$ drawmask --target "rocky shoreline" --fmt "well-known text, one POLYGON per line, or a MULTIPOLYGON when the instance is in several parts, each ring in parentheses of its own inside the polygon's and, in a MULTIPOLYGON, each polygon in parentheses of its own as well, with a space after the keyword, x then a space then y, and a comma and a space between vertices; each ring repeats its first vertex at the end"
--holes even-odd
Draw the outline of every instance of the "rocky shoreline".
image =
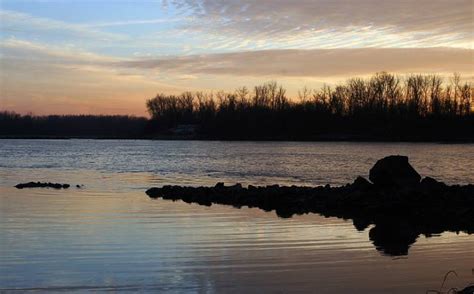
POLYGON ((279 217, 290 217, 296 214, 317 213, 327 217, 336 217, 352 220, 357 230, 364 230, 370 226, 369 236, 375 247, 384 254, 396 256, 408 254, 409 247, 415 242, 420 234, 431 236, 447 231, 474 233, 474 185, 454 185, 450 186, 429 177, 422 178, 409 163, 406 156, 390 156, 378 161, 370 171, 370 182, 359 176, 353 183, 338 187, 323 186, 315 187, 281 186, 276 185, 261 187, 252 186, 244 187, 239 184, 229 186, 219 183, 213 187, 198 187, 166 186, 148 189, 145 193, 150 197, 177 200, 209 206, 213 204, 231 205, 238 208, 245 206, 258 208, 268 211, 275 211, 279 217))
POLYGON ((29 182, 27 183, 21 183, 16 185, 15 188, 19 189, 30 188, 44 188, 63 189, 68 189, 70 186, 70 184, 53 183, 49 182, 29 182))
MULTIPOLYGON (((45 182, 28 182, 26 183, 22 183, 15 185, 15 188, 19 189, 30 188, 45 188, 62 189, 66 189, 70 188, 70 184, 57 183, 45 182)), ((76 186, 76 188, 81 188, 84 186, 79 184, 74 186, 76 186)))

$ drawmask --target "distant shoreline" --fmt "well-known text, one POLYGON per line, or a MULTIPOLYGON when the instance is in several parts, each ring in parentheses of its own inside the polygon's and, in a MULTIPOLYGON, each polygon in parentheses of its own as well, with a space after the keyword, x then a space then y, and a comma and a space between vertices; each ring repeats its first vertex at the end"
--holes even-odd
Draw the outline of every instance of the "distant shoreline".
POLYGON ((287 138, 283 137, 279 138, 272 137, 254 138, 222 138, 218 137, 194 136, 159 135, 151 136, 120 136, 116 137, 106 136, 60 136, 28 135, 21 135, 19 136, 0 136, 0 140, 76 140, 80 139, 89 140, 140 140, 163 141, 219 141, 242 142, 313 142, 352 142, 393 143, 428 143, 451 144, 474 144, 474 138, 468 138, 442 139, 420 138, 390 138, 343 136, 327 136, 303 138, 287 138))

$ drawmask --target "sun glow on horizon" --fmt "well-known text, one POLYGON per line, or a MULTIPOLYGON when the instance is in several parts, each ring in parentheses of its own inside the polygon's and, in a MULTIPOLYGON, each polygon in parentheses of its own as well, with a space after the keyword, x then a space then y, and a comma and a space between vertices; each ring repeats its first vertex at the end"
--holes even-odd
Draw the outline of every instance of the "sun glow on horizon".
POLYGON ((245 85, 249 87, 273 80, 285 85, 290 97, 296 97, 298 90, 304 87, 318 88, 325 84, 334 84, 354 76, 365 77, 381 70, 398 74, 415 73, 435 73, 447 78, 454 72, 459 72, 467 81, 472 81, 474 74, 472 0, 435 1, 421 0, 415 2, 362 0, 356 4, 344 0, 328 1, 242 1, 232 0, 224 2, 207 0, 183 1, 166 1, 131 3, 106 1, 99 4, 94 2, 29 1, 23 2, 4 0, 0 6, 0 110, 40 114, 121 114, 146 115, 145 101, 160 92, 177 94, 186 91, 230 91, 245 85))

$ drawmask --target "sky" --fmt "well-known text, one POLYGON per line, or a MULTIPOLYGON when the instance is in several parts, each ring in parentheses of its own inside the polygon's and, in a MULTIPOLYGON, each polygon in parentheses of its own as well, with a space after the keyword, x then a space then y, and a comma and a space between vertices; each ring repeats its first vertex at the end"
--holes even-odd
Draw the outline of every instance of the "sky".
POLYGON ((366 77, 378 71, 387 71, 398 74, 421 73, 435 73, 447 79, 454 72, 460 73, 467 81, 474 81, 474 0, 226 0, 159 0, 0 0, 0 109, 22 113, 47 114, 119 114, 146 115, 145 101, 159 93, 177 94, 184 91, 230 91, 245 85, 249 87, 269 81, 277 81, 286 87, 290 96, 296 96, 297 91, 303 87, 318 88, 325 84, 334 84, 355 76, 366 77))

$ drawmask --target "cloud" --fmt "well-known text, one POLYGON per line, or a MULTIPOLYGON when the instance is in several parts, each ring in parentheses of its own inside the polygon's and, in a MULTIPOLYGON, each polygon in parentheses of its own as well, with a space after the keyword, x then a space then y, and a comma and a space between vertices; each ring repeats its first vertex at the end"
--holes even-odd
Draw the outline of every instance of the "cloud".
POLYGON ((164 72, 171 72, 184 73, 192 75, 200 74, 250 76, 293 77, 318 77, 364 75, 380 71, 387 71, 400 73, 415 72, 442 72, 446 73, 457 72, 473 74, 473 49, 437 48, 360 48, 358 49, 323 49, 301 50, 294 49, 282 50, 270 50, 228 53, 186 56, 126 61, 118 62, 117 66, 139 69, 154 69, 164 72))
POLYGON ((168 23, 172 23, 187 20, 184 18, 165 18, 161 19, 137 20, 120 21, 108 22, 101 22, 78 25, 79 26, 83 28, 93 28, 106 27, 121 26, 138 25, 157 24, 168 23))
POLYGON ((107 62, 118 61, 119 59, 82 50, 73 46, 59 46, 47 45, 40 43, 14 38, 8 38, 0 43, 0 52, 2 58, 11 58, 27 60, 39 62, 42 60, 46 61, 51 64, 103 64, 107 62))
POLYGON ((24 13, 7 10, 0 10, 0 27, 2 33, 24 33, 28 34, 43 33, 41 34, 49 33, 51 37, 60 38, 70 37, 68 38, 77 37, 88 40, 117 41, 126 39, 126 37, 122 35, 95 30, 82 25, 69 23, 52 19, 37 17, 24 13))
POLYGON ((26 113, 31 111, 37 114, 46 114, 57 113, 130 114, 145 115, 145 100, 153 95, 159 90, 169 92, 177 92, 182 90, 172 85, 164 83, 129 69, 125 70, 113 66, 119 59, 112 57, 100 55, 75 48, 64 48, 16 39, 8 39, 0 44, 0 108, 26 113))
MULTIPOLYGON (((117 75, 142 77, 147 79, 164 77, 168 80, 199 80, 202 75, 246 77, 305 78, 349 77, 355 75, 366 75, 381 71, 400 73, 422 72, 427 73, 449 73, 458 72, 470 76, 474 74, 474 50, 470 49, 450 48, 367 48, 333 49, 280 49, 194 55, 176 56, 167 56, 155 58, 139 57, 123 58, 97 54, 72 47, 53 46, 14 38, 10 38, 0 44, 0 56, 2 61, 6 60, 31 64, 31 68, 56 67, 116 72, 117 75)), ((14 66, 4 70, 15 71, 14 66)))
POLYGON ((194 20, 183 25, 186 30, 197 31, 228 36, 235 38, 273 41, 277 40, 298 39, 302 37, 316 49, 319 43, 311 38, 336 36, 346 33, 343 45, 355 47, 380 46, 380 41, 373 45, 374 31, 377 35, 377 41, 385 40, 384 47, 397 47, 401 41, 426 47, 443 46, 471 47, 473 40, 473 11, 474 5, 472 0, 419 0, 415 1, 403 0, 382 1, 378 0, 271 0, 232 0, 224 1, 202 0, 176 0, 171 2, 181 13, 193 16, 194 20), (353 36, 348 35, 352 32, 353 36))

